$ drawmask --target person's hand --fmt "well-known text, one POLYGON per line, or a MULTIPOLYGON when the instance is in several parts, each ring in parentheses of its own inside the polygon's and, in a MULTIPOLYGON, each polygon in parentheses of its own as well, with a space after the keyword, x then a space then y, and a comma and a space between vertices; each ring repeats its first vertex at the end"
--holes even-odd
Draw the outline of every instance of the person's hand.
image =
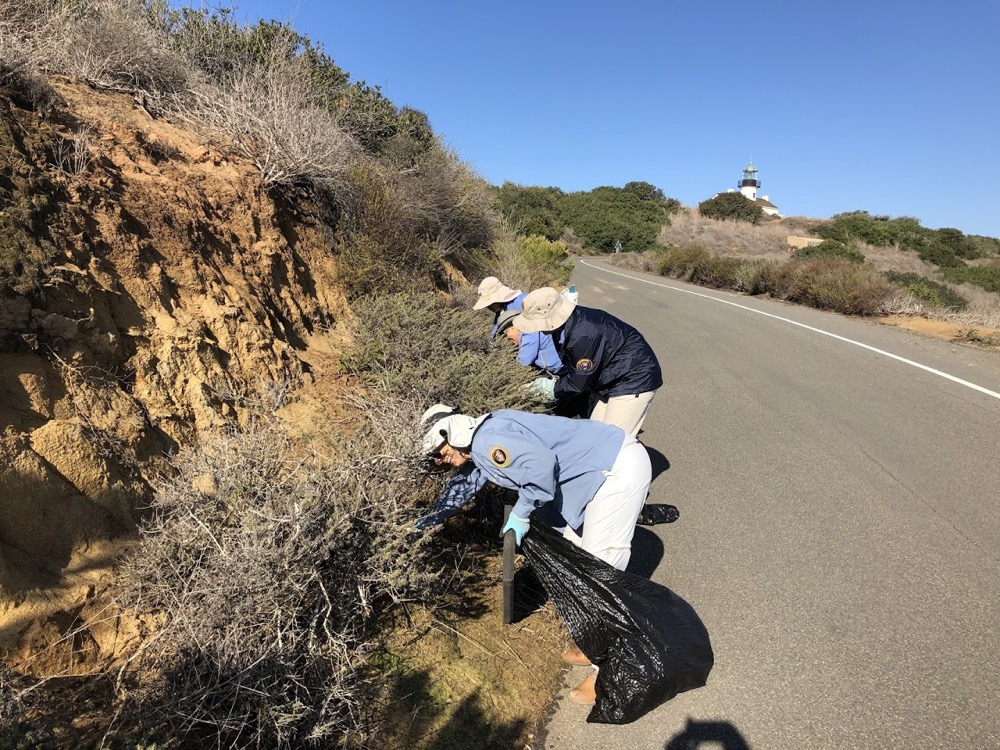
POLYGON ((527 385, 534 396, 542 400, 551 401, 555 400, 554 392, 555 380, 545 376, 540 376, 527 385))
POLYGON ((507 521, 501 530, 501 538, 509 531, 514 531, 516 543, 519 547, 524 536, 528 531, 530 527, 530 523, 529 519, 520 517, 512 513, 508 517, 507 521))

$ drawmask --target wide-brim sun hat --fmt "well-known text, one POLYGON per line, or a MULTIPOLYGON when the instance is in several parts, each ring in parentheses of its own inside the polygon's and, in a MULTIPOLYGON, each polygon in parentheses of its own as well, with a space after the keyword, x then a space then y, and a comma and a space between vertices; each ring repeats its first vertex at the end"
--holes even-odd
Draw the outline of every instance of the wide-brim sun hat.
POLYGON ((570 301, 556 289, 549 287, 544 287, 533 291, 524 298, 521 314, 514 318, 513 323, 520 331, 528 333, 553 331, 563 325, 569 318, 576 306, 574 302, 570 301))
POLYGON ((496 277, 491 276, 484 279, 480 284, 478 288, 479 298, 473 306, 473 310, 478 310, 483 309, 494 303, 501 303, 510 302, 522 292, 505 285, 496 277))

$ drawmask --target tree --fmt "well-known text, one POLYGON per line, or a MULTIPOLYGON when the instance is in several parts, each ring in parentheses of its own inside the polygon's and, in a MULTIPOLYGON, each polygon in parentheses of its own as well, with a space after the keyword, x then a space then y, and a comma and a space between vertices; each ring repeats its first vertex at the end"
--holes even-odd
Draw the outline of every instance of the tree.
POLYGON ((764 216, 763 209, 756 203, 739 192, 726 192, 698 204, 698 208, 701 215, 710 218, 726 220, 744 221, 756 225, 764 216))
POLYGON ((507 215, 516 223, 521 234, 542 236, 552 241, 558 240, 566 228, 557 204, 564 194, 560 189, 552 187, 540 187, 522 186, 506 181, 500 189, 494 205, 500 213, 507 215))

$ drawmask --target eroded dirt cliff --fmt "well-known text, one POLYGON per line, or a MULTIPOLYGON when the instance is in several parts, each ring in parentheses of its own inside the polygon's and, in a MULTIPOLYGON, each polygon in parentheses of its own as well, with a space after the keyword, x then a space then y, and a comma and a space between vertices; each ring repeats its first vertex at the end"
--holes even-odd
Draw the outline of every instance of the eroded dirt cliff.
POLYGON ((83 607, 135 525, 166 455, 229 423, 239 424, 243 400, 267 384, 311 382, 332 354, 330 330, 348 307, 336 284, 336 266, 324 225, 301 211, 307 200, 288 201, 261 188, 259 176, 250 166, 231 160, 185 127, 154 118, 134 99, 59 79, 53 84, 60 98, 46 116, 0 92, 0 261, 0 431, 0 642, 8 645, 33 628, 44 628, 47 616, 83 607))

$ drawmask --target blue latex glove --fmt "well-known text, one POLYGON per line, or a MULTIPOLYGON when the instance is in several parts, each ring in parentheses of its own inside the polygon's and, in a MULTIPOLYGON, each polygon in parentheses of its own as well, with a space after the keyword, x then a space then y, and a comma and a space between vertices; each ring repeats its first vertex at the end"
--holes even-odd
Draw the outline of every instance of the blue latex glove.
POLYGON ((554 390, 555 380, 546 376, 542 376, 527 384, 533 394, 540 399, 548 401, 555 401, 554 390))
POLYGON ((524 536, 528 531, 530 527, 530 523, 529 519, 520 517, 511 513, 501 531, 501 538, 509 531, 513 530, 515 534, 515 541, 519 547, 524 536))

